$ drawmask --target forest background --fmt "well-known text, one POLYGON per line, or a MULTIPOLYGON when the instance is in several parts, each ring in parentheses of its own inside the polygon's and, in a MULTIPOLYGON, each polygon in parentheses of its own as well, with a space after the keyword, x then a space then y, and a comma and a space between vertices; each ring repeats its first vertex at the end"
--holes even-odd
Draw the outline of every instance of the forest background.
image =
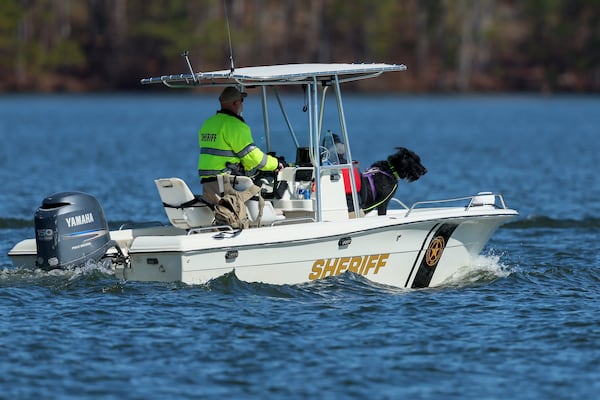
POLYGON ((139 90, 139 78, 189 72, 181 53, 189 49, 191 62, 197 72, 230 68, 230 53, 226 14, 229 21, 234 62, 237 67, 257 65, 311 62, 374 62, 401 63, 408 66, 407 73, 369 82, 370 89, 411 92, 559 92, 600 93, 600 0, 242 0, 0 0, 0 92, 73 92, 139 90))

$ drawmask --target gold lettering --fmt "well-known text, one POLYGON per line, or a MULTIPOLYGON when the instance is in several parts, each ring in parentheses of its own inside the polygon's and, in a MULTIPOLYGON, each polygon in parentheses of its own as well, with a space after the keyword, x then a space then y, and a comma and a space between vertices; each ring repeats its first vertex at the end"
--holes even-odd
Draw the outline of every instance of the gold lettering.
POLYGON ((348 269, 348 264, 350 260, 350 258, 348 257, 344 257, 340 259, 339 260, 339 261, 337 269, 335 275, 338 275, 344 272, 348 269))
POLYGON ((352 257, 350 261, 350 266, 349 264, 348 270, 358 274, 359 272, 360 265, 362 260, 362 257, 358 256, 356 257, 352 257))
POLYGON ((388 257, 389 259, 389 254, 381 254, 379 257, 374 274, 376 274, 378 273, 380 268, 385 267, 388 257))
POLYGON ((321 275, 322 271, 322 267, 325 262, 325 261, 321 259, 322 260, 316 260, 313 264, 312 269, 312 273, 309 274, 309 280, 312 280, 319 279, 321 275))
POLYGON ((365 269, 367 263, 369 259, 369 256, 364 256, 362 260, 362 263, 359 272, 359 274, 364 275, 366 274, 365 269))
POLYGON ((386 266, 390 256, 389 252, 384 254, 376 254, 361 256, 321 259, 314 261, 311 271, 308 276, 309 280, 314 280, 324 278, 330 276, 336 276, 347 271, 351 271, 358 274, 365 275, 371 273, 375 274, 379 273, 380 269, 386 266))
POLYGON ((320 278, 324 278, 328 276, 332 276, 335 275, 336 267, 339 259, 335 258, 333 259, 327 259, 325 263, 325 267, 323 268, 323 272, 320 278))
POLYGON ((365 267, 364 274, 362 275, 367 275, 369 272, 369 270, 376 267, 376 263, 379 257, 379 255, 370 255, 368 258, 368 262, 367 262, 365 267))

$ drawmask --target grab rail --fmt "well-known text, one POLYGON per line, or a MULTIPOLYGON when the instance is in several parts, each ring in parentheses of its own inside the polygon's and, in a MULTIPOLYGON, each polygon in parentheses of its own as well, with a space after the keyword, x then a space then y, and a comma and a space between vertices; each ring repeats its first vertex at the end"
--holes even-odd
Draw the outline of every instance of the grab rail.
POLYGON ((413 210, 415 210, 419 206, 427 204, 434 204, 451 203, 459 201, 470 200, 469 204, 465 206, 465 211, 475 207, 486 205, 490 205, 502 209, 507 209, 505 202, 502 195, 489 192, 483 192, 475 195, 456 198, 447 199, 439 200, 429 200, 416 202, 412 204, 410 208, 406 207, 400 200, 396 200, 404 206, 407 210, 405 217, 409 216, 413 210), (473 201, 479 199, 487 202, 480 203, 473 201), (499 200, 500 206, 496 206, 496 198, 499 200), (493 198, 493 203, 489 198, 493 198))
POLYGON ((401 205, 403 208, 408 210, 409 208, 405 203, 400 200, 396 198, 391 198, 390 200, 395 202, 401 205))
POLYGON ((123 223, 118 229, 119 231, 123 230, 134 229, 138 229, 152 227, 158 227, 167 226, 162 223, 163 222, 157 221, 149 221, 145 222, 131 222, 123 223))
POLYGON ((207 231, 216 231, 214 230, 221 232, 226 231, 224 232, 232 233, 237 232, 229 225, 209 225, 211 226, 199 227, 190 229, 187 233, 188 237, 190 235, 199 233, 207 231))
POLYGON ((316 222, 315 218, 309 217, 300 217, 296 218, 288 218, 281 220, 277 220, 272 223, 271 226, 277 225, 292 224, 302 222, 304 221, 309 222, 316 222))

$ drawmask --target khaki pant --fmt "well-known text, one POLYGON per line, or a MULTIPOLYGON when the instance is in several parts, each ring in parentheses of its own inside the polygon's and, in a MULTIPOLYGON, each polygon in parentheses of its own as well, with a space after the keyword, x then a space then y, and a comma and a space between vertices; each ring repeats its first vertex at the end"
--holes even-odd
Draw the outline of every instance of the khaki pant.
POLYGON ((210 182, 206 182, 202 184, 202 189, 203 191, 201 197, 206 201, 212 204, 217 204, 219 199, 223 195, 219 190, 219 186, 217 180, 210 182))

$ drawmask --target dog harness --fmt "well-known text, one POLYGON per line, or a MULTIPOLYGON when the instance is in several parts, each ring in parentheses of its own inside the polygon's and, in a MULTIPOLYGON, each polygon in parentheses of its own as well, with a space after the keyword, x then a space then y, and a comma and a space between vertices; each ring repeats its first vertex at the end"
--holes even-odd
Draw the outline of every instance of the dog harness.
POLYGON ((391 164, 388 163, 393 173, 393 176, 385 171, 382 170, 376 167, 369 169, 363 173, 363 177, 365 177, 369 183, 368 187, 370 188, 373 200, 376 200, 376 191, 374 182, 373 177, 376 173, 380 173, 393 179, 395 183, 394 186, 388 195, 382 200, 376 203, 371 206, 363 209, 367 212, 377 207, 387 201, 397 188, 397 181, 399 180, 399 176, 391 164))

